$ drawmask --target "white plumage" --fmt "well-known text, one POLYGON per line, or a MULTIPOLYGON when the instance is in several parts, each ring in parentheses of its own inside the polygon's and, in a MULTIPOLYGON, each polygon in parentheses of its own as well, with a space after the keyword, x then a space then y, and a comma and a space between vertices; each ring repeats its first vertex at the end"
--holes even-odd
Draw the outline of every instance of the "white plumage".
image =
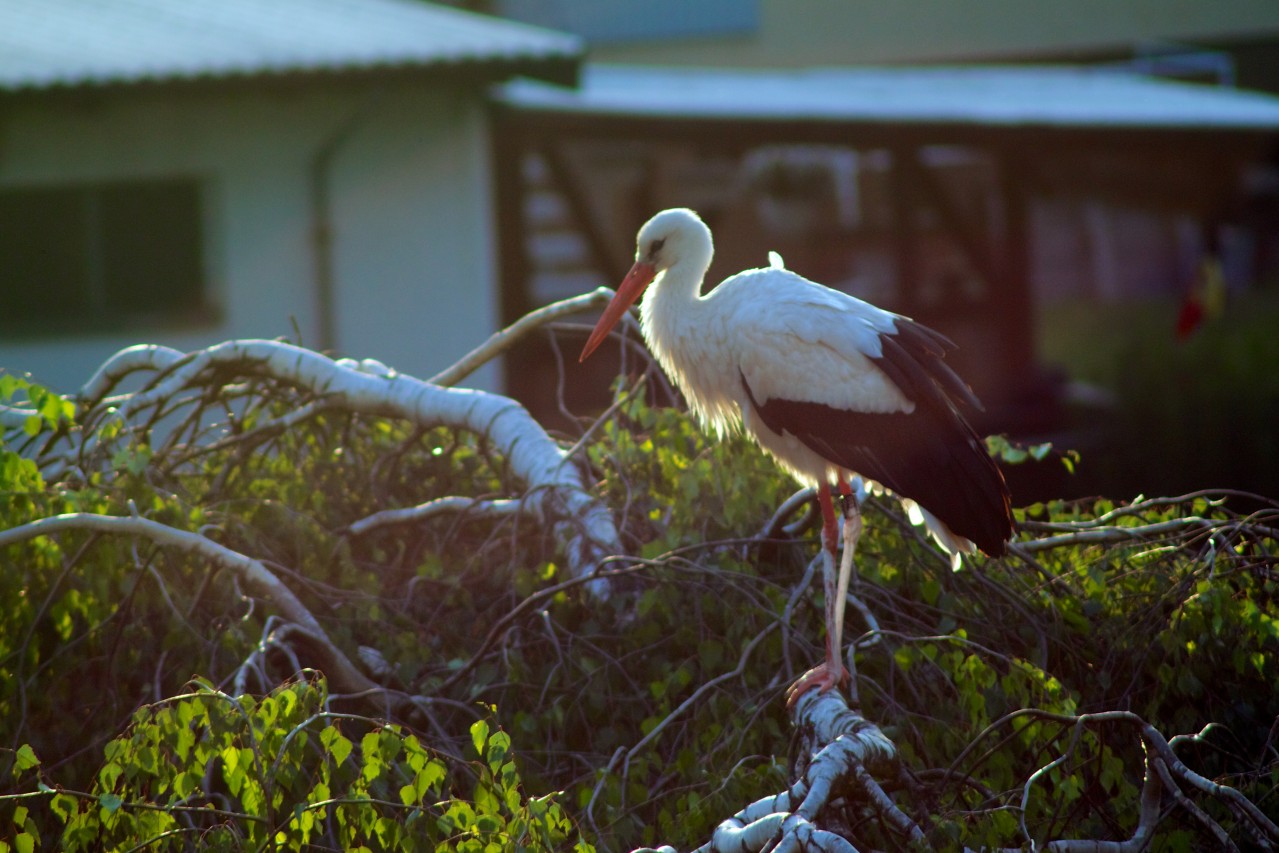
MULTIPOLYGON (((638 233, 636 261, 583 349, 584 361, 641 294, 641 328, 649 347, 704 424, 719 435, 742 426, 799 481, 817 486, 824 517, 823 537, 833 560, 835 522, 829 484, 845 485, 853 472, 899 496, 914 518, 925 521, 943 546, 953 552, 972 552, 974 542, 989 553, 1001 553, 1011 530, 1007 491, 1001 475, 959 412, 959 405, 978 405, 966 387, 941 360, 953 343, 906 318, 788 272, 774 253, 768 268, 748 270, 728 278, 706 296, 699 293, 713 254, 712 234, 695 212, 680 208, 657 213, 638 233)), ((830 662, 811 680, 828 687, 831 682, 830 662)))

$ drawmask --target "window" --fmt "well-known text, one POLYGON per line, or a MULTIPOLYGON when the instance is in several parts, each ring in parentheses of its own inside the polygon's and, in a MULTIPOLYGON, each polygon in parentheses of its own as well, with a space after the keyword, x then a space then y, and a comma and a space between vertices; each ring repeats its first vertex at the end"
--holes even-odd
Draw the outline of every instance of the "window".
POLYGON ((156 180, 67 187, 0 188, 0 324, 9 332, 56 332, 117 327, 138 322, 197 319, 206 302, 199 185, 193 180, 156 180))

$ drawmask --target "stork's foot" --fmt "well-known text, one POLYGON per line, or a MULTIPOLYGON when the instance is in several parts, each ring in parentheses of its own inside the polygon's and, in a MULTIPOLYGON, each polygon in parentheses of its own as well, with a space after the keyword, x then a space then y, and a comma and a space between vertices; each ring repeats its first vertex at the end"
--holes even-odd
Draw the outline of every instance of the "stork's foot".
POLYGON ((825 662, 810 670, 800 677, 787 691, 787 709, 791 710, 802 694, 816 687, 822 694, 837 686, 842 687, 849 685, 850 678, 848 670, 841 664, 836 664, 837 673, 833 672, 830 664, 825 662))

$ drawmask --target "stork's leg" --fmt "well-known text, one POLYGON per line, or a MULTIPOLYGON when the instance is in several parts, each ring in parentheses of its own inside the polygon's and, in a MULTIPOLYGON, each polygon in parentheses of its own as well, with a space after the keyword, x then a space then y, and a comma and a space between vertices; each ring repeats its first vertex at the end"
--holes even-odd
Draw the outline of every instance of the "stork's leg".
MULTIPOLYGON (((801 676, 788 691, 788 707, 793 705, 802 693, 813 687, 818 687, 823 693, 847 680, 848 674, 841 661, 842 627, 844 604, 852 561, 854 539, 850 542, 845 535, 846 555, 836 571, 836 552, 839 530, 829 484, 823 483, 818 487, 818 501, 823 521, 822 531, 823 565, 827 638, 825 662, 801 676)), ((857 518, 857 532, 860 532, 860 514, 857 518)), ((855 507, 855 500, 846 502, 855 507)), ((847 489, 846 483, 841 489, 847 489)))
POLYGON ((843 549, 838 578, 836 593, 835 623, 838 632, 835 636, 835 653, 838 658, 841 651, 842 633, 848 588, 851 578, 856 546, 862 530, 862 520, 859 505, 846 476, 842 475, 839 481, 844 522, 842 526, 843 540, 843 549))
MULTIPOLYGON (((840 480, 844 521, 842 528, 843 536, 843 550, 841 559, 837 593, 837 620, 841 630, 844 623, 844 613, 848 598, 848 588, 852 577, 857 543, 863 530, 863 526, 859 503, 849 484, 847 475, 840 480)), ((851 672, 851 682, 849 686, 849 698, 855 703, 859 702, 856 681, 855 660, 851 648, 847 658, 848 668, 851 672)), ((837 653, 841 647, 837 645, 837 653)))
POLYGON ((862 519, 859 502, 847 478, 843 477, 839 482, 844 522, 842 529, 843 535, 844 556, 841 565, 840 610, 842 626, 842 606, 846 601, 846 593, 851 576, 851 572, 856 546, 863 529, 862 519))

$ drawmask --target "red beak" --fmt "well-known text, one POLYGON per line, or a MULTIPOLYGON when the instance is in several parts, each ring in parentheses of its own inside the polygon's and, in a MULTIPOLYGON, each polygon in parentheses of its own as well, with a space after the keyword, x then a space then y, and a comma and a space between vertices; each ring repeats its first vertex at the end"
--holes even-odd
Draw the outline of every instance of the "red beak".
POLYGON ((579 363, 584 362, 603 341, 626 312, 639 298, 657 274, 654 264, 636 261, 618 288, 614 297, 606 308, 585 345, 579 358, 579 363))

